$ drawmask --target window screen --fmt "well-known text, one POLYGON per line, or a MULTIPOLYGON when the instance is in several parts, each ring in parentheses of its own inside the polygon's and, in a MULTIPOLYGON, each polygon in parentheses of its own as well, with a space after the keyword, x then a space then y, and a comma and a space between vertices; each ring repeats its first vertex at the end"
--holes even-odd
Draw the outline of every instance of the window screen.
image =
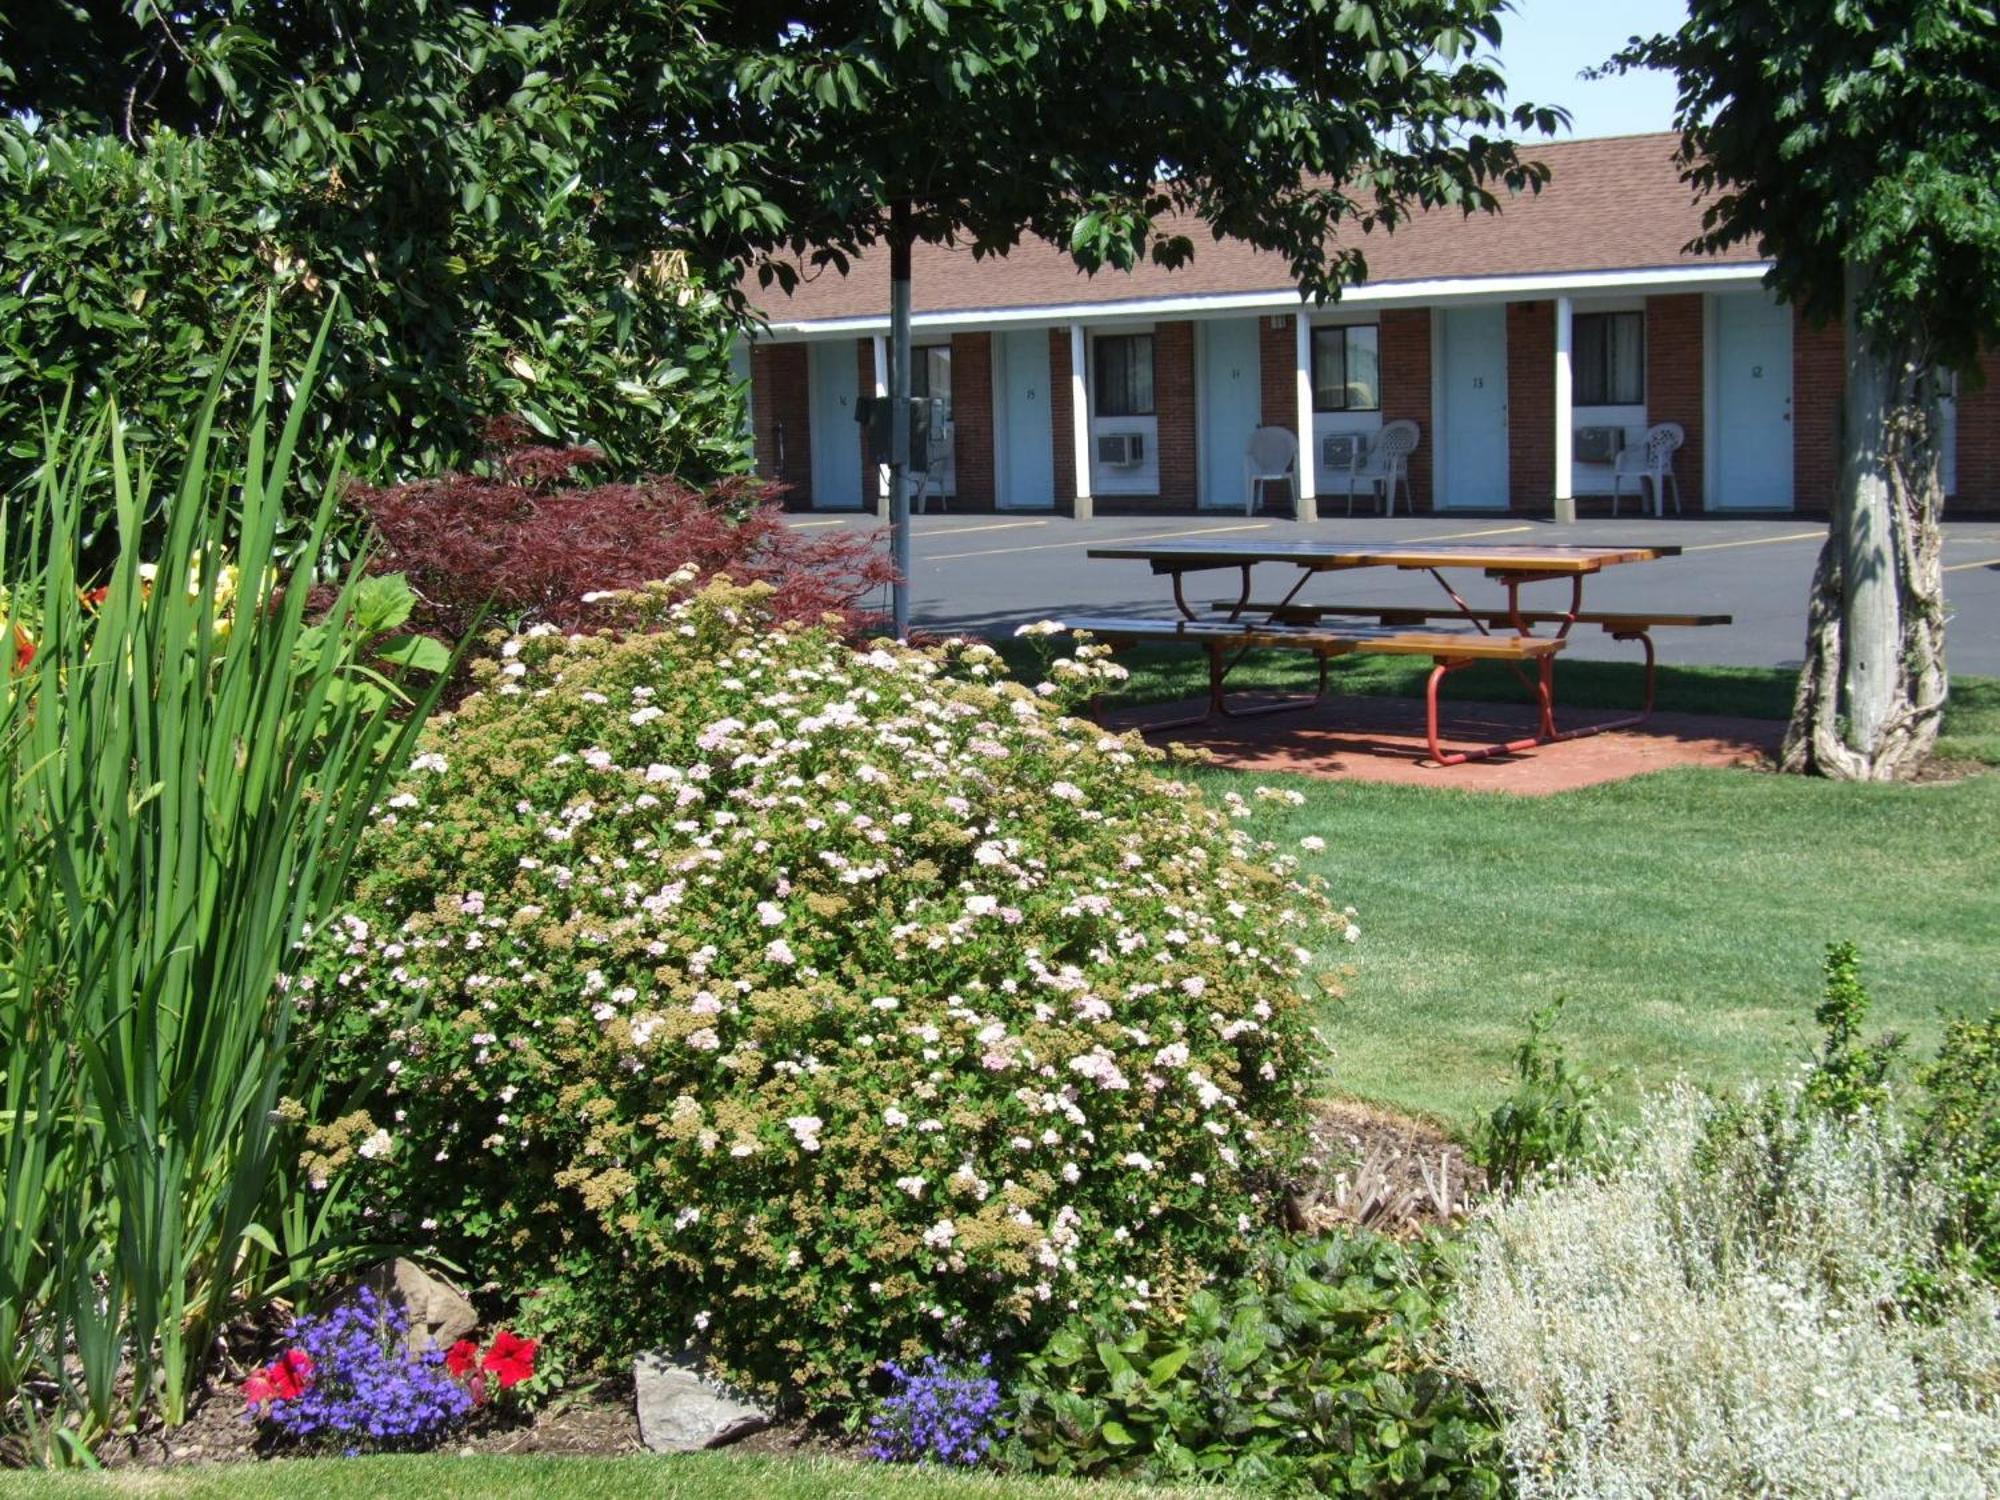
POLYGON ((1378 328, 1372 324, 1314 329, 1312 339, 1314 406, 1315 411, 1372 411, 1381 409, 1378 328))
POLYGON ((1153 336, 1149 334, 1102 336, 1094 340, 1095 376, 1095 415, 1101 417, 1149 416, 1155 414, 1153 336))
POLYGON ((1574 404, 1583 406, 1644 404, 1644 315, 1638 312, 1578 314, 1573 321, 1573 354, 1574 404))

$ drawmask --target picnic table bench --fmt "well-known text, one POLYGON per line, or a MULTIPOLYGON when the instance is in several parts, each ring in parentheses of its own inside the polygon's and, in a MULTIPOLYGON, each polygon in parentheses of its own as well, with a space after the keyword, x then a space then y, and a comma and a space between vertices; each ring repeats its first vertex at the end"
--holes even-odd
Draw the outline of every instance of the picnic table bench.
POLYGON ((1537 735, 1490 748, 1487 753, 1530 748, 1553 730, 1551 662, 1566 643, 1561 637, 1348 626, 1330 628, 1274 622, 1159 620, 1088 616, 1064 621, 1068 629, 1119 647, 1160 641, 1201 647, 1207 657, 1208 697, 1205 713, 1147 724, 1148 731, 1186 727, 1220 717, 1239 718, 1309 708, 1326 698, 1329 660, 1354 653, 1429 657, 1434 662, 1426 693, 1429 749, 1440 764, 1453 764, 1468 752, 1448 752, 1442 744, 1437 691, 1445 675, 1481 660, 1534 665, 1537 673, 1528 681, 1543 720, 1537 735), (1314 693, 1249 706, 1231 707, 1226 690, 1227 675, 1248 651, 1261 648, 1297 649, 1315 656, 1318 672, 1314 693))
POLYGON ((1215 610, 1260 614, 1273 622, 1313 626, 1330 617, 1373 620, 1381 626, 1413 626, 1439 620, 1468 620, 1480 627, 1511 627, 1519 632, 1537 625, 1556 625, 1566 634, 1571 625, 1595 626, 1620 642, 1636 642, 1643 650, 1643 716, 1651 713, 1655 697, 1657 657, 1651 631, 1663 628, 1706 628, 1733 624, 1732 614, 1658 611, 1595 611, 1578 609, 1573 613, 1551 610, 1353 603, 1337 604, 1215 600, 1215 610))
POLYGON ((1644 722, 1653 708, 1655 654, 1650 632, 1657 627, 1726 625, 1729 615, 1640 611, 1587 611, 1582 607, 1583 581, 1608 566, 1657 560, 1679 554, 1673 546, 1482 545, 1425 543, 1362 545, 1310 540, 1272 542, 1182 540, 1091 548, 1089 557, 1140 560, 1171 579, 1177 619, 1071 619, 1068 626, 1120 646, 1159 641, 1200 647, 1209 659, 1208 712, 1195 719, 1152 727, 1308 707, 1325 697, 1328 661, 1347 654, 1428 655, 1433 663, 1426 690, 1428 747, 1438 765, 1456 764, 1644 722), (1644 703, 1635 715, 1566 730, 1555 725, 1553 662, 1574 626, 1595 625, 1617 639, 1641 642, 1645 653, 1644 703), (1438 692, 1445 676, 1479 661, 1501 661, 1520 678, 1538 709, 1538 728, 1533 736, 1467 750, 1445 750, 1440 733, 1438 692), (1368 567, 1427 572, 1439 583, 1451 605, 1300 602, 1301 588, 1318 574, 1368 567), (1305 651, 1318 660, 1318 690, 1312 697, 1232 708, 1225 690, 1227 675, 1249 650, 1272 647, 1305 651), (1199 615, 1184 595, 1185 576, 1217 570, 1239 570, 1242 584, 1236 599, 1215 601, 1220 618, 1199 615), (1449 568, 1478 569, 1507 589, 1505 607, 1473 606, 1443 575, 1449 568), (1252 570, 1259 564, 1291 566, 1299 575, 1290 590, 1274 601, 1253 599, 1252 570), (1524 585, 1560 581, 1571 583, 1568 609, 1525 609, 1519 593, 1524 585), (1454 619, 1472 626, 1467 632, 1424 628, 1454 619), (1537 625, 1556 627, 1551 635, 1534 634, 1537 625))

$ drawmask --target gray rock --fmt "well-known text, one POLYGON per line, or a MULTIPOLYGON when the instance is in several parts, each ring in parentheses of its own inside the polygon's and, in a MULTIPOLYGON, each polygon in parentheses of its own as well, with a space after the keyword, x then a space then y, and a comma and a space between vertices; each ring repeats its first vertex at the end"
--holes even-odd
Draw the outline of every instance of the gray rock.
POLYGON ((415 1353, 434 1348, 447 1348, 476 1329, 479 1317, 469 1301, 451 1285, 407 1259, 400 1257, 374 1265, 357 1283, 370 1289, 378 1298, 402 1308, 409 1321, 404 1343, 415 1353))
POLYGON ((642 1439, 649 1449, 661 1453, 686 1452, 722 1446, 770 1425, 774 1419, 768 1407, 706 1375, 696 1359, 663 1351, 652 1351, 638 1355, 634 1367, 636 1406, 642 1439))

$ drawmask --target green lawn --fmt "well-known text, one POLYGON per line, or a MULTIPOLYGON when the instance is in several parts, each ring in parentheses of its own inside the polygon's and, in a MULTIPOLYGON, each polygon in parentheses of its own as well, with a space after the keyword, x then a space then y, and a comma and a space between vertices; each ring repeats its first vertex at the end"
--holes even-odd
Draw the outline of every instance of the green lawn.
POLYGON ((563 1458, 460 1457, 447 1455, 293 1461, 173 1470, 143 1470, 101 1475, 0 1474, 0 1500, 111 1500, 115 1497, 169 1497, 173 1500, 447 1500, 934 1500, 1119 1500, 1123 1497, 1168 1497, 1172 1491, 1058 1481, 953 1475, 938 1470, 824 1461, 795 1461, 701 1454, 681 1457, 563 1458))
POLYGON ((1561 1035, 1591 1069, 1624 1069, 1620 1101, 1681 1071, 1718 1086, 1773 1073, 1808 1051, 1820 958, 1828 940, 1858 942, 1880 1024, 1934 1039, 1941 1014, 1982 1013, 2000 1002, 2000 775, 1921 787, 1841 786, 1756 772, 1685 770, 1539 799, 1284 777, 1308 797, 1304 807, 1264 813, 1259 825, 1287 840, 1318 832, 1329 848, 1308 858, 1360 912, 1361 941, 1332 955, 1353 968, 1345 997, 1328 1008, 1338 1090, 1466 1126, 1505 1089, 1509 1054, 1532 1009, 1568 995, 1561 1035))
MULTIPOLYGON (((1687 770, 1540 799, 1458 792, 1442 772, 1434 789, 1256 776, 1300 789, 1304 807, 1261 814, 1260 826, 1287 840, 1318 833, 1329 847, 1311 861, 1361 913, 1362 942, 1331 955, 1353 971, 1327 1016, 1337 1051, 1336 1090, 1468 1127, 1507 1088, 1510 1055, 1532 1011, 1561 995, 1570 998, 1559 1035, 1587 1068, 1618 1072, 1617 1108, 1679 1072, 1722 1086, 1784 1070, 1814 1045, 1811 1016, 1824 944, 1844 937, 1859 943, 1879 1023, 1928 1044, 1946 1017, 2000 1006, 2000 775, 1917 787, 1848 786, 1746 771, 1687 770)), ((1759 669, 1663 668, 1660 708, 1778 718, 1788 713, 1793 674, 1759 669)), ((1956 681, 1942 752, 2000 765, 2000 680, 1956 681)), ((1199 693, 1201 664, 1183 652, 1141 649, 1120 657, 1134 672, 1125 702, 1199 693)), ((1579 661, 1562 664, 1565 700, 1579 707, 1633 702, 1639 685, 1635 666, 1579 661)), ((1422 665, 1374 657, 1336 665, 1339 691, 1395 695, 1421 692, 1422 665)), ((1246 662, 1245 685, 1302 686, 1310 667, 1292 655, 1246 662)), ((1461 698, 1519 698, 1508 673, 1473 669, 1453 680, 1461 698)), ((1234 785, 1246 777, 1216 770, 1203 776, 1234 785)))

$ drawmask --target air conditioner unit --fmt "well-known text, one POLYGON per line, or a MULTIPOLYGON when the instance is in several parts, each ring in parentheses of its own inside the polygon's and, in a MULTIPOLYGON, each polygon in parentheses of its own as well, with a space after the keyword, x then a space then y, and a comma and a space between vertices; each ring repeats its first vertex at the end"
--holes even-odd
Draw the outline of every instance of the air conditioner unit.
POLYGON ((1129 432, 1103 434, 1097 438, 1097 458, 1100 463, 1110 467, 1133 467, 1142 463, 1144 456, 1144 434, 1129 432))
POLYGON ((1609 463, 1615 461, 1623 445, 1625 431, 1619 426, 1590 426, 1577 429, 1574 438, 1574 457, 1578 462, 1609 463))
POLYGON ((1326 436, 1322 441, 1321 466, 1329 470, 1350 470, 1363 449, 1363 439, 1357 434, 1326 436))

